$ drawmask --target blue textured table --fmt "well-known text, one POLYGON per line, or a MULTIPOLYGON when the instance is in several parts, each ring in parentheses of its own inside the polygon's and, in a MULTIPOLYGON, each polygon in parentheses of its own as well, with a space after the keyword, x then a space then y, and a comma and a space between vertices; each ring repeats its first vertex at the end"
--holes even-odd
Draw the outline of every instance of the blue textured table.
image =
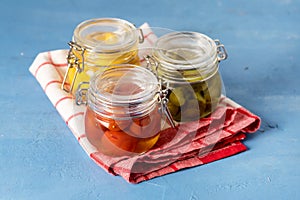
POLYGON ((292 0, 270 0, 262 1, 230 0, 226 1, 206 0, 174 1, 170 0, 148 1, 126 1, 110 0, 102 1, 88 0, 57 0, 33 1, 1 0, 0 13, 0 39, 1 43, 0 66, 0 103, 1 107, 0 124, 0 199, 139 199, 186 199, 190 200, 211 199, 300 199, 300 148, 299 144, 300 132, 300 65, 300 1, 292 0), (213 38, 219 38, 225 45, 229 54, 229 59, 222 63, 221 71, 228 96, 261 117, 263 121, 260 131, 247 137, 245 143, 250 150, 243 153, 205 165, 184 170, 135 185, 129 184, 119 177, 115 177, 106 173, 87 156, 46 96, 28 69, 37 54, 44 51, 68 48, 66 42, 71 39, 73 29, 81 21, 97 17, 116 17, 125 19, 139 25, 147 21, 150 25, 178 30, 189 30, 201 32, 213 38))

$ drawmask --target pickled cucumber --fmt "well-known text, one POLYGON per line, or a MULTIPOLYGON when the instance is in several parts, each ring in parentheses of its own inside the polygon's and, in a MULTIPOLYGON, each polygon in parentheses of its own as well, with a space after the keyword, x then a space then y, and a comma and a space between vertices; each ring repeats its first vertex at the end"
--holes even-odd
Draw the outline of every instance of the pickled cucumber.
POLYGON ((217 73, 212 77, 206 81, 190 83, 192 82, 186 82, 186 84, 173 84, 169 92, 168 99, 169 99, 168 106, 174 120, 178 122, 181 122, 197 120, 208 115, 213 112, 217 105, 219 101, 221 95, 221 91, 222 87, 219 73, 217 73))
POLYGON ((174 91, 173 89, 169 97, 169 101, 176 106, 182 106, 185 102, 185 98, 184 91, 182 87, 177 87, 179 88, 175 88, 174 91))

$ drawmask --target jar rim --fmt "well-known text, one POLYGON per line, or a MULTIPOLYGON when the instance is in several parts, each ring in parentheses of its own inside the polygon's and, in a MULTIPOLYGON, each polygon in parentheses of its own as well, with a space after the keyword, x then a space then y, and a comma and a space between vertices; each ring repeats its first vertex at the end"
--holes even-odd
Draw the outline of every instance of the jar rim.
POLYGON ((98 72, 92 77, 90 82, 90 86, 88 90, 87 101, 88 106, 99 113, 105 115, 108 113, 113 113, 117 115, 114 117, 121 117, 128 116, 123 113, 116 114, 116 112, 112 111, 115 108, 130 107, 131 112, 134 113, 131 115, 138 115, 145 111, 150 110, 154 107, 153 106, 157 101, 156 95, 158 95, 159 83, 156 76, 150 71, 145 68, 136 65, 130 64, 123 64, 117 65, 110 66, 102 72, 98 72), (135 88, 127 88, 128 90, 123 93, 119 91, 117 87, 122 87, 127 83, 132 84, 128 86, 139 86, 135 88), (118 91, 115 93, 113 92, 118 91))
POLYGON ((111 53, 125 51, 138 44, 139 38, 138 31, 135 26, 131 23, 125 20, 117 18, 95 18, 93 19, 85 20, 76 26, 74 30, 73 37, 73 41, 77 43, 86 49, 93 52, 100 53, 111 53))
POLYGON ((205 35, 197 32, 184 31, 182 32, 172 32, 165 35, 159 38, 156 42, 154 47, 152 51, 155 58, 161 63, 167 65, 165 66, 172 70, 186 70, 198 68, 209 62, 215 62, 217 59, 217 48, 216 43, 212 39, 205 35), (181 55, 185 53, 187 55, 181 55))
POLYGON ((202 81, 206 80, 218 71, 218 64, 219 62, 217 52, 217 46, 214 40, 203 34, 196 32, 189 32, 172 32, 165 35, 159 38, 155 44, 155 46, 152 50, 153 57, 157 60, 158 64, 157 70, 161 77, 166 80, 174 82, 181 82, 190 81, 188 82, 202 81))

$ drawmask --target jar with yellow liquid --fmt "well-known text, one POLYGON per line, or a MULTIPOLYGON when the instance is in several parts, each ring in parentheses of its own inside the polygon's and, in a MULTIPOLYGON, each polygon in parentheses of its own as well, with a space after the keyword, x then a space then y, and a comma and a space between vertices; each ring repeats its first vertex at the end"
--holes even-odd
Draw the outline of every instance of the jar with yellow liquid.
POLYGON ((143 42, 144 38, 141 29, 137 29, 134 25, 127 21, 115 18, 100 18, 98 19, 93 19, 82 22, 74 30, 72 41, 69 42, 70 48, 67 59, 68 61, 68 67, 62 85, 62 89, 70 93, 74 94, 81 82, 88 82, 94 73, 99 70, 103 70, 108 66, 118 64, 139 64, 138 49, 138 44, 143 42))

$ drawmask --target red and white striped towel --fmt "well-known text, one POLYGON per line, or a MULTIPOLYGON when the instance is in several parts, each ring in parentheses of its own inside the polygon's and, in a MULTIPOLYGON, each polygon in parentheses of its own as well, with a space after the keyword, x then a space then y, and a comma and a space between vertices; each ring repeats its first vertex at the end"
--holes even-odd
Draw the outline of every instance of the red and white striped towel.
MULTIPOLYGON (((141 155, 117 157, 113 158, 102 154, 95 148, 91 145, 85 136, 84 123, 84 118, 85 106, 76 106, 73 97, 60 88, 67 66, 66 60, 67 50, 56 50, 38 54, 36 58, 29 69, 39 83, 50 100, 87 154, 100 166, 109 173, 122 176, 126 180, 132 183, 136 183, 169 173, 177 171, 181 169, 200 165, 227 157, 246 150, 246 146, 240 142, 246 137, 245 132, 251 133, 256 131, 260 125, 260 118, 228 98, 224 97, 221 105, 210 117, 199 120, 201 121, 187 123, 175 129, 168 128, 162 131, 160 138, 155 146, 149 151, 141 155)), ((146 23, 142 27, 146 41, 139 48, 146 49, 151 46, 157 38, 146 23)), ((140 55, 141 59, 144 56, 140 55)))

